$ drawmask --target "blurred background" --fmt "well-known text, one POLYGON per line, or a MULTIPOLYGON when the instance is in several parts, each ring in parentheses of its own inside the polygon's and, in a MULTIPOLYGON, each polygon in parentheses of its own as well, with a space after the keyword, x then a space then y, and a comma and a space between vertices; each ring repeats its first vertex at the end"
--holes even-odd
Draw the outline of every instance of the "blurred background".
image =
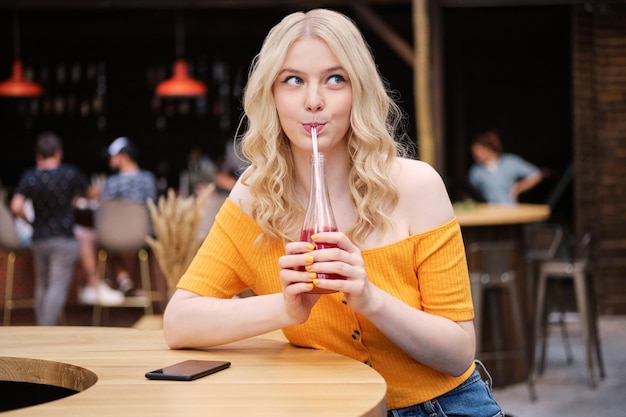
POLYGON ((371 47, 381 71, 408 117, 406 142, 418 158, 426 140, 433 142, 434 156, 425 159, 436 167, 446 182, 453 202, 473 197, 465 179, 472 161, 469 147, 474 134, 486 128, 498 128, 506 151, 517 154, 543 169, 545 181, 522 197, 523 202, 552 204, 552 219, 574 230, 595 229, 602 243, 597 250, 601 278, 597 282, 601 310, 607 313, 626 313, 626 261, 626 221, 623 211, 626 195, 623 178, 626 155, 626 62, 626 6, 621 1, 514 0, 373 0, 369 1, 153 0, 3 0, 0 4, 0 81, 9 80, 16 56, 22 59, 24 76, 42 85, 43 94, 33 97, 0 97, 0 180, 10 193, 23 170, 33 165, 33 140, 44 130, 53 130, 65 140, 65 158, 90 174, 109 171, 103 151, 116 136, 129 136, 140 148, 140 164, 160 178, 160 192, 179 186, 180 172, 188 168, 190 157, 199 153, 216 162, 224 159, 242 115, 241 96, 250 64, 268 30, 289 12, 326 6, 343 12, 357 21, 371 47), (172 76, 174 60, 185 57, 189 75, 206 84, 206 94, 183 98, 157 95, 157 85, 172 76), (428 100, 417 101, 416 64, 398 52, 404 48, 415 54, 419 28, 426 30, 429 57, 422 71, 428 71, 428 100), (433 137, 422 137, 417 112, 430 109, 433 137), (428 27, 417 26, 418 6, 422 8, 428 27))

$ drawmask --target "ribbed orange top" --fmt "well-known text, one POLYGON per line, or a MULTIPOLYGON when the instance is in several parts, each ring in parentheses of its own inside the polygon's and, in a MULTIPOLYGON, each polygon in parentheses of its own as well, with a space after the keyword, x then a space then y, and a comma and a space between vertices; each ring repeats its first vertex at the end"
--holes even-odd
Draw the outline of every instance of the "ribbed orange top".
MULTIPOLYGON (((456 321, 473 320, 473 309, 464 247, 458 222, 453 220, 444 225, 386 246, 362 251, 369 281, 395 297, 418 309, 456 321)), ((462 383, 474 371, 474 364, 460 377, 452 377, 423 365, 411 358, 386 337, 365 317, 353 312, 341 302, 342 294, 322 295, 306 323, 282 329, 284 333, 293 345, 329 350, 369 364, 384 377, 388 385, 387 404, 389 409, 400 408, 423 402, 443 394, 462 383)), ((247 288, 251 288, 258 295, 280 292, 278 258, 284 254, 284 245, 278 241, 254 244, 261 231, 254 221, 228 198, 216 217, 214 225, 191 265, 179 282, 178 287, 205 296, 229 298, 247 288)))

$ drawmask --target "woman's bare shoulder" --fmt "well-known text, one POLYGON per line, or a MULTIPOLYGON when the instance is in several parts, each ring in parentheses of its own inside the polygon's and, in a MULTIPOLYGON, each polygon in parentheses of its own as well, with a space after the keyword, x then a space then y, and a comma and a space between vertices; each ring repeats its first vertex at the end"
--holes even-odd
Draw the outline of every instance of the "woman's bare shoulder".
POLYGON ((441 175, 429 164, 421 161, 403 158, 398 158, 398 164, 393 176, 398 190, 400 199, 398 206, 399 211, 407 217, 412 234, 429 230, 448 222, 453 218, 454 214, 447 190, 441 175))
POLYGON ((229 199, 243 211, 249 215, 251 215, 252 209, 252 196, 250 190, 248 186, 241 182, 241 179, 239 179, 231 191, 230 190, 229 199))
POLYGON ((415 186, 432 188, 435 190, 443 186, 444 186, 441 176, 431 165, 425 162, 417 160, 405 158, 397 158, 398 168, 395 172, 395 180, 399 188, 405 186, 413 189, 415 186))

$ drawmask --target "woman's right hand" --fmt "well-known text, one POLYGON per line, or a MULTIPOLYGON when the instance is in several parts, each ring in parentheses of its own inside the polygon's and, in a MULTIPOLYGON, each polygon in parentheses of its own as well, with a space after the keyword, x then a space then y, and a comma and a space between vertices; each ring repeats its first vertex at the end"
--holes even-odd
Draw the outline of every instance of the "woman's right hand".
POLYGON ((314 288, 313 280, 305 269, 305 267, 313 262, 313 258, 308 252, 314 249, 313 244, 306 242, 291 242, 286 245, 286 255, 280 257, 278 261, 280 269, 280 279, 287 312, 294 324, 301 324, 307 320, 313 307, 320 298, 320 294, 310 294, 309 291, 314 288))

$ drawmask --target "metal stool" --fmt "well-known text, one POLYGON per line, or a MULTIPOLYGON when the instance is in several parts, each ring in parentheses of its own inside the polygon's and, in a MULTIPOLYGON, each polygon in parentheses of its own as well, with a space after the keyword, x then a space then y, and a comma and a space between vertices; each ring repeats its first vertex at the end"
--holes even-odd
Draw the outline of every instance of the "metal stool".
MULTIPOLYGON (((585 233, 579 243, 577 250, 578 256, 570 260, 555 260, 542 262, 539 267, 538 290, 535 317, 536 328, 533 346, 536 347, 540 343, 539 363, 537 367, 533 366, 532 377, 535 378, 535 372, 541 375, 545 368, 545 360, 548 328, 549 324, 547 308, 547 292, 549 282, 556 281, 569 280, 573 283, 582 337, 584 343, 590 386, 595 389, 597 382, 595 368, 596 361, 601 380, 605 377, 605 371, 601 351, 599 335, 597 327, 597 317, 593 293, 593 286, 590 282, 590 268, 592 237, 591 233, 585 233)), ((574 360, 566 342, 566 352, 569 364, 574 360)), ((562 317, 559 321, 563 327, 564 325, 562 317)))
POLYGON ((540 262, 554 259, 562 243, 564 233, 561 224, 540 222, 525 225, 524 230, 524 245, 526 264, 526 268, 528 305, 534 305, 536 292, 535 287, 536 279, 540 262))
MULTIPOLYGON (((510 359, 519 358, 530 376, 529 357, 523 317, 523 312, 518 293, 515 270, 518 259, 519 245, 514 241, 507 241, 493 242, 475 242, 468 246, 467 253, 472 295, 475 312, 476 349, 478 357, 483 360, 494 360, 499 362, 510 359), (486 294, 497 296, 502 295, 504 290, 508 295, 516 340, 516 350, 505 350, 504 345, 505 340, 502 331, 501 314, 497 314, 490 318, 493 325, 493 334, 495 350, 490 352, 483 352, 482 348, 484 299, 486 294)), ((527 378, 530 397, 535 401, 536 395, 532 379, 527 378)), ((495 296, 491 305, 501 309, 502 299, 495 296)))
MULTIPOLYGON (((543 262, 556 259, 555 258, 562 245, 564 233, 563 228, 560 224, 543 222, 525 225, 524 230, 524 246, 526 262, 526 287, 527 305, 531 306, 535 306, 537 293, 536 289, 539 265, 543 262)), ((571 350, 567 333, 567 327, 564 322, 560 322, 560 330, 568 358, 572 357, 571 350)), ((530 361, 534 364, 534 349, 531 349, 531 356, 530 361)), ((533 321, 531 335, 535 333, 535 324, 533 321)))

